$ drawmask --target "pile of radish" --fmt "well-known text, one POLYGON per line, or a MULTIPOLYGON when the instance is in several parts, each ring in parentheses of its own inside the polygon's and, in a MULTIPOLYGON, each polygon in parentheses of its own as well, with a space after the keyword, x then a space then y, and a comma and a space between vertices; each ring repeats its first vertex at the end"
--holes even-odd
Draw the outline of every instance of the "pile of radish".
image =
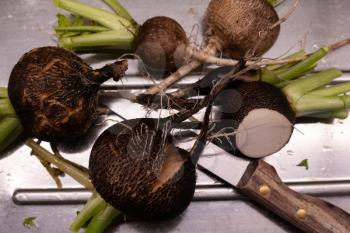
POLYGON ((233 150, 251 158, 260 158, 277 152, 289 142, 297 117, 330 118, 347 118, 350 105, 350 97, 346 94, 350 89, 350 83, 333 85, 332 81, 343 74, 336 68, 315 71, 318 62, 331 51, 347 44, 348 40, 323 48, 308 54, 304 50, 273 62, 258 59, 273 46, 279 35, 281 22, 274 8, 281 1, 253 0, 210 0, 204 22, 206 26, 206 46, 201 50, 191 47, 184 29, 175 20, 165 16, 152 17, 139 25, 117 0, 103 0, 114 12, 104 10, 73 0, 54 0, 54 5, 71 13, 71 17, 59 14, 55 30, 58 38, 58 47, 39 47, 25 53, 14 67, 9 80, 8 89, 0 87, 0 151, 11 145, 20 134, 25 134, 28 138, 25 142, 42 161, 46 161, 72 177, 94 193, 72 224, 70 229, 75 233, 87 224, 86 232, 102 232, 115 218, 123 213, 153 221, 157 221, 175 217, 185 210, 190 203, 194 194, 196 181, 196 164, 208 138, 220 133, 222 137, 219 142, 227 140, 233 150), (99 104, 99 90, 101 84, 111 78, 119 82, 128 68, 127 60, 119 60, 94 70, 72 51, 116 51, 131 53, 138 57, 151 74, 160 73, 163 78, 159 85, 154 85, 142 94, 129 99, 151 108, 177 108, 177 113, 165 118, 155 119, 146 118, 129 120, 118 123, 105 130, 97 139, 91 151, 89 171, 49 152, 31 138, 56 143, 73 141, 88 133, 98 116, 106 112, 99 104), (206 108, 203 122, 195 122, 200 132, 190 152, 179 148, 173 135, 173 129, 185 127, 191 117, 199 111, 206 108), (212 70, 197 82, 172 92, 167 92, 167 88, 201 65, 204 61, 230 65, 212 70), (209 118, 213 105, 217 105, 218 122, 211 122, 209 118), (158 103, 163 98, 168 100, 165 106, 158 103), (225 55, 225 59, 214 57, 221 53, 225 55), (211 125, 215 125, 214 130, 207 130, 211 125))

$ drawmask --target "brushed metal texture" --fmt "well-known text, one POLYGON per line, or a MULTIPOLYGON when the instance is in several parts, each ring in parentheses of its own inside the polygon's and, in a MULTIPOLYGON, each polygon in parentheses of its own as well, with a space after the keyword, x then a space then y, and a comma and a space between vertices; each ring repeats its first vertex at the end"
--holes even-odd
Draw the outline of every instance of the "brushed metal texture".
MULTIPOLYGON (((0 233, 30 232, 47 233, 69 232, 69 226, 81 204, 89 195, 75 181, 68 177, 61 178, 65 188, 57 191, 55 184, 35 157, 30 155, 30 150, 19 142, 0 156, 0 233), (38 228, 28 229, 22 225, 23 218, 35 215, 38 228)), ((300 121, 295 125, 296 129, 289 144, 279 152, 267 158, 268 162, 275 166, 282 178, 298 191, 320 196, 350 212, 349 184, 350 172, 348 166, 350 159, 350 119, 330 122, 318 121, 300 121), (300 161, 307 158, 309 160, 310 170, 296 166, 300 161)), ((231 189, 199 171, 196 199, 182 215, 170 221, 159 223, 152 223, 135 220, 113 226, 108 232, 146 233, 181 232, 206 233, 218 232, 243 233, 259 232, 280 233, 298 231, 268 212, 261 210, 243 199, 231 189)), ((53 27, 56 21, 55 16, 57 11, 50 0, 20 0, 14 1, 0 0, 0 86, 6 86, 13 66, 24 52, 36 47, 56 44, 53 34, 53 27)), ((330 44, 350 36, 349 0, 301 0, 300 6, 282 27, 277 44, 264 56, 274 58, 303 47, 310 51, 326 44, 330 44)), ((192 42, 198 45, 203 44, 202 23, 208 0, 171 1, 161 0, 120 0, 130 11, 137 21, 141 23, 151 16, 166 15, 174 18, 183 25, 192 42)), ((90 131, 90 137, 82 138, 72 145, 59 145, 62 155, 87 167, 89 151, 94 140, 99 133, 110 125, 120 120, 146 116, 145 108, 129 101, 105 96, 102 101, 119 115, 109 115, 100 118, 94 130, 90 131)), ((120 83, 108 82, 102 87, 109 93, 123 88, 137 94, 142 88, 152 83, 148 80, 138 77, 137 61, 130 61, 131 65, 126 77, 120 83)), ((350 46, 333 53, 322 60, 320 68, 335 66, 346 72, 340 81, 350 80, 350 65, 349 61, 350 46)), ((117 57, 113 54, 83 54, 83 58, 94 67, 99 67, 117 57)), ((201 70, 186 78, 180 85, 192 82, 201 77, 209 67, 205 67, 201 70)), ((276 9, 281 16, 286 12, 293 1, 287 0, 276 9)), ((79 0, 97 6, 103 6, 102 1, 90 0, 79 0)), ((165 116, 167 112, 150 112, 151 117, 165 116)), ((201 118, 202 112, 195 116, 201 118)), ((49 148, 49 144, 43 143, 45 147, 49 148)))

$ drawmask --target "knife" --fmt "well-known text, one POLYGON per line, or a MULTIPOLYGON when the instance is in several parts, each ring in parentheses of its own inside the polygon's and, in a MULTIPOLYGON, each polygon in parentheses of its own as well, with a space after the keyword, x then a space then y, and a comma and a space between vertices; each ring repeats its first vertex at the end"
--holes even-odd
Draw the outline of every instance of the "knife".
POLYGON ((251 199, 294 225, 305 232, 310 233, 350 233, 350 215, 342 209, 320 199, 293 191, 286 185, 282 181, 278 175, 274 167, 262 160, 250 160, 245 158, 234 156, 212 143, 210 143, 206 146, 205 151, 198 161, 198 166, 221 179, 234 187, 251 199))

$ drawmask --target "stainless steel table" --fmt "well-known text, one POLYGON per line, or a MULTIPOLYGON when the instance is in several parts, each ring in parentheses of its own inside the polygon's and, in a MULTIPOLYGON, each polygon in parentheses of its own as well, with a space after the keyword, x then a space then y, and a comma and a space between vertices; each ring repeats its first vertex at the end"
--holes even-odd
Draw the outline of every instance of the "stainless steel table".
MULTIPOLYGON (((31 232, 69 232, 68 227, 89 194, 69 177, 63 178, 64 190, 56 190, 54 184, 36 158, 29 155, 29 149, 19 143, 0 156, 0 233, 31 232), (25 228, 22 224, 23 218, 35 216, 38 228, 25 228)), ((336 120, 330 123, 315 122, 299 123, 290 143, 278 153, 267 158, 276 168, 283 179, 289 183, 295 190, 320 196, 350 212, 350 170, 348 166, 350 159, 350 120, 336 120), (296 166, 300 161, 307 158, 309 160, 310 170, 296 166)), ((268 212, 260 209, 243 198, 229 188, 199 172, 198 185, 194 201, 182 215, 173 220, 160 223, 148 223, 135 220, 113 226, 108 232, 192 232, 196 233, 229 232, 245 233, 256 232, 280 233, 287 232, 298 232, 297 230, 268 212)), ((32 48, 47 45, 56 45, 53 30, 56 21, 55 16, 57 11, 50 0, 20 0, 14 1, 0 0, 0 85, 5 86, 13 66, 22 54, 32 48)), ((290 49, 294 51, 303 46, 310 51, 322 45, 331 43, 350 36, 350 16, 350 0, 302 0, 298 9, 282 27, 281 34, 275 46, 266 56, 275 57, 282 55, 290 49)), ((208 0, 169 1, 163 0, 134 1, 121 0, 138 22, 142 22, 151 16, 158 15, 166 15, 177 19, 197 44, 202 43, 201 24, 208 0)), ((67 158, 87 165, 90 146, 97 133, 120 118, 116 116, 101 118, 92 138, 85 138, 71 146, 59 145, 60 149, 67 158)), ((320 67, 336 66, 345 72, 341 80, 350 80, 350 65, 349 61, 350 47, 346 47, 332 54, 322 61, 320 67)), ((103 100, 116 112, 126 119, 145 116, 145 110, 140 105, 132 105, 126 100, 111 101, 111 97, 103 100)), ((131 67, 123 83, 108 82, 105 87, 121 88, 126 87, 133 88, 142 84, 149 85, 149 82, 137 77, 136 61, 131 61, 131 67)), ((92 54, 82 55, 92 66, 97 67, 113 59, 114 55, 92 54)), ((288 0, 276 9, 281 14, 286 12, 292 1, 288 0)), ((183 83, 190 82, 201 77, 201 73, 189 76, 183 83)), ((103 6, 102 2, 95 0, 85 2, 98 6, 103 6)), ((159 112, 154 112, 152 116, 158 116, 159 112)))

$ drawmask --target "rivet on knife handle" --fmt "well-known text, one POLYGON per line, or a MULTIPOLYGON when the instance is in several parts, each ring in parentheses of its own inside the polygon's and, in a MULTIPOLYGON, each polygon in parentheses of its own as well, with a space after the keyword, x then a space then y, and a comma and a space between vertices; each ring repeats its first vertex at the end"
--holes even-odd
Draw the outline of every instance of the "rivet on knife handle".
POLYGON ((305 232, 310 233, 350 233, 350 215, 343 210, 333 205, 318 198, 298 193, 288 188, 281 180, 273 167, 262 160, 258 160, 250 164, 238 185, 237 188, 254 200, 288 221, 305 232))

